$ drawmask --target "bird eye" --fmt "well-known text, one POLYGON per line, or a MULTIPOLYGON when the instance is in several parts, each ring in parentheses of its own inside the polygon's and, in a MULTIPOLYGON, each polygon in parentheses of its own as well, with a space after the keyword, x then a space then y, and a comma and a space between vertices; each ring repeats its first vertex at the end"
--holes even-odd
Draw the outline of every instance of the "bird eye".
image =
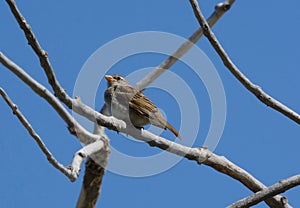
POLYGON ((120 80, 121 78, 120 77, 116 77, 116 80, 120 80))

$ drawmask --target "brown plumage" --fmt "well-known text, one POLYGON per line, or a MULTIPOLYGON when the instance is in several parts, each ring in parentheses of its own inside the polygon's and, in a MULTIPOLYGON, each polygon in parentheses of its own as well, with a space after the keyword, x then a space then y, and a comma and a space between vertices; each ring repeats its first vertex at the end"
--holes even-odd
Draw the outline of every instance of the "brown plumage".
POLYGON ((140 128, 150 123, 160 128, 168 129, 177 137, 181 139, 181 136, 175 128, 165 120, 161 113, 152 101, 146 97, 143 93, 132 87, 125 78, 119 75, 113 75, 111 76, 107 75, 105 77, 108 82, 108 87, 105 93, 105 102, 112 116, 125 121, 130 121, 135 127, 140 128))

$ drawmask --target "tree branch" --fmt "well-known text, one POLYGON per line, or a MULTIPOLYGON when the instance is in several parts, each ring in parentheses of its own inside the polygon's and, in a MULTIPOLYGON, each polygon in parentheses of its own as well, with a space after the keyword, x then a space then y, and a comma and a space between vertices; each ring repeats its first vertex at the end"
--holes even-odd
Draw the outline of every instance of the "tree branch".
POLYGON ((197 19, 203 30, 204 34, 207 38, 222 60, 224 64, 229 70, 241 83, 247 89, 253 94, 262 102, 279 112, 283 114, 292 120, 299 124, 300 124, 300 115, 295 112, 263 91, 260 86, 253 84, 238 68, 232 61, 223 48, 210 28, 203 15, 200 9, 196 0, 189 0, 193 8, 194 13, 197 19))
POLYGON ((0 93, 3 98, 8 105, 12 110, 14 115, 16 115, 19 120, 21 123, 36 142, 42 151, 46 156, 48 161, 57 169, 67 176, 72 182, 76 180, 77 176, 77 173, 65 167, 55 159, 55 158, 51 153, 43 142, 39 135, 36 133, 30 124, 25 117, 18 108, 12 101, 6 93, 1 87, 0 89, 0 93))
MULTIPOLYGON (((249 207, 254 205, 268 198, 284 192, 296 186, 300 186, 300 175, 296 175, 286 179, 282 180, 277 183, 250 196, 238 201, 231 205, 226 208, 236 208, 249 207)), ((283 198, 281 199, 287 202, 287 199, 283 198)))
POLYGON ((44 70, 47 76, 49 84, 51 85, 54 91, 55 96, 56 96, 64 103, 70 108, 71 108, 71 99, 65 91, 60 85, 56 77, 51 64, 48 58, 48 53, 44 50, 43 50, 33 32, 30 26, 17 7, 17 6, 14 0, 6 0, 11 10, 21 29, 23 30, 28 42, 28 43, 32 48, 39 58, 40 64, 41 66, 44 70))
POLYGON ((70 133, 77 136, 82 143, 88 144, 95 141, 99 139, 99 136, 92 134, 83 128, 72 116, 62 105, 50 91, 34 79, 21 68, 13 62, 2 53, 0 51, 0 61, 3 65, 17 76, 25 83, 35 92, 46 100, 55 110, 63 120, 67 123, 70 133))
MULTIPOLYGON (((144 130, 137 129, 131 126, 127 126, 124 122, 116 119, 107 117, 95 111, 82 103, 81 103, 80 99, 73 99, 69 97, 61 87, 55 77, 54 72, 48 59, 48 55, 40 46, 29 26, 26 21, 17 8, 13 0, 7 0, 8 3, 12 11, 20 26, 23 30, 29 43, 39 58, 42 66, 48 78, 48 80, 54 91, 56 96, 70 108, 73 108, 74 111, 86 117, 92 121, 111 129, 120 131, 130 135, 138 139, 147 142, 150 146, 155 146, 186 158, 197 161, 200 165, 202 163, 210 166, 217 170, 238 180, 248 187, 250 190, 255 191, 261 190, 265 188, 265 186, 244 170, 235 165, 223 157, 215 155, 208 150, 203 148, 190 148, 167 140, 152 134, 144 130)), ((158 70, 163 72, 166 69, 173 65, 185 52, 181 54, 180 50, 188 50, 190 46, 186 47, 182 45, 183 49, 177 49, 178 55, 176 52, 161 64, 158 70)), ((220 15, 215 21, 221 17, 234 1, 227 1, 225 5, 220 4, 215 11, 217 16, 220 15), (218 14, 218 8, 225 11, 218 14)), ((280 200, 280 195, 266 200, 267 203, 275 207, 282 207, 280 200)), ((190 38, 196 42, 201 36, 203 33, 197 30, 190 38)), ((146 86, 160 74, 152 76, 155 78, 147 78, 148 82, 144 80, 145 84, 140 84, 140 90, 142 85, 146 86)), ((26 83, 28 76, 24 81, 21 77, 25 77, 28 75, 19 77, 29 86, 33 83, 26 83)), ((103 175, 104 170, 99 169, 97 175, 103 175)), ((0 56, 0 60, 3 64, 3 58, 1 53, 0 56)), ((102 177, 96 177, 102 181, 102 177)), ((47 98, 43 97, 52 105, 47 98)), ((13 71, 8 65, 6 67, 13 71)), ((98 183, 100 188, 101 181, 98 183)), ((42 93, 41 94, 47 97, 47 96, 42 93)), ((214 23, 212 20, 212 26, 214 23)), ((90 174, 87 171, 86 174, 90 174)))
MULTIPOLYGON (((108 148, 109 148, 108 142, 103 142, 108 140, 98 140, 94 142, 86 145, 82 148, 76 152, 73 158, 73 161, 71 166, 72 170, 77 171, 75 172, 79 175, 81 165, 85 158, 90 157, 91 157, 97 153, 99 153, 99 150, 101 150, 105 149, 105 151, 109 152, 108 148)), ((101 153, 99 157, 103 156, 102 155, 101 153)), ((100 159, 99 161, 95 161, 100 163, 100 159)))
POLYGON ((82 186, 81 190, 80 195, 77 202, 76 208, 94 208, 98 199, 100 194, 100 190, 102 182, 106 167, 107 166, 103 167, 94 161, 93 159, 89 158, 87 162, 86 163, 86 168, 82 186))
MULTIPOLYGON (((99 125, 112 129, 116 129, 137 139, 146 142, 151 146, 154 146, 172 153, 195 161, 199 164, 203 163, 239 181, 255 193, 267 187, 260 182, 244 170, 229 161, 224 157, 216 155, 204 148, 190 148, 173 142, 142 129, 138 129, 132 126, 128 125, 123 121, 116 119, 113 117, 108 117, 91 109, 91 108, 81 103, 80 99, 73 99, 73 105, 78 109, 84 106, 84 110, 80 110, 76 111, 93 122, 97 121, 99 125)), ((13 72, 28 85, 39 93, 43 86, 38 83, 34 85, 40 87, 38 90, 32 87, 34 80, 19 67, 6 58, 6 59, 3 58, 3 54, 0 53, 0 62, 4 63, 5 66, 13 72), (9 66, 7 62, 10 62, 9 66)), ((277 196, 266 200, 268 204, 274 207, 283 207, 279 196, 277 196)), ((48 94, 41 93, 48 102, 48 94)), ((50 95, 56 100, 54 96, 51 93, 50 95)), ((47 92, 46 88, 44 92, 47 92)))
MULTIPOLYGON (((94 208, 98 199, 100 195, 100 190, 103 178, 107 165, 110 152, 109 145, 109 141, 106 145, 107 148, 94 155, 92 160, 90 157, 86 163, 85 169, 85 173, 80 194, 77 203, 76 208, 94 208)), ((107 142, 108 138, 104 131, 104 127, 94 123, 94 134, 107 138, 106 139, 107 142)), ((108 115, 108 110, 107 112, 106 106, 103 106, 100 112, 101 114, 108 115)))
MULTIPOLYGON (((166 59, 158 66, 154 69, 147 75, 135 85, 135 88, 141 91, 154 81, 160 75, 167 70, 177 62, 177 60, 181 58, 203 35, 203 31, 201 27, 195 31, 183 44, 166 59)), ((236 0, 227 0, 227 1, 217 4, 214 11, 208 19, 207 21, 208 23, 211 27, 229 10, 235 1, 236 0)))

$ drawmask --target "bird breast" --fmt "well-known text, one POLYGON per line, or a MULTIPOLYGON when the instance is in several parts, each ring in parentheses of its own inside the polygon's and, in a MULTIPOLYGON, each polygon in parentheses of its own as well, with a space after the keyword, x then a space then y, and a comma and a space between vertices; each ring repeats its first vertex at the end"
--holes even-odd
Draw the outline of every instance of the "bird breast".
POLYGON ((124 92, 121 92, 118 86, 112 86, 107 89, 105 93, 105 102, 108 108, 109 108, 110 114, 114 117, 125 121, 129 121, 129 105, 130 99, 128 96, 124 95, 124 92))

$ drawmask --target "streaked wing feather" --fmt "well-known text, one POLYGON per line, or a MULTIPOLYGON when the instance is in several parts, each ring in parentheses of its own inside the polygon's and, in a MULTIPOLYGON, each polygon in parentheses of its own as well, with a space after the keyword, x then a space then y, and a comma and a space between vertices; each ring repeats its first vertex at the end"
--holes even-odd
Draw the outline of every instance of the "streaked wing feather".
POLYGON ((115 89, 116 92, 118 92, 118 96, 116 97, 117 101, 124 104, 125 105, 129 103, 129 107, 130 109, 135 111, 139 114, 150 118, 150 114, 157 111, 157 108, 154 103, 150 100, 142 93, 136 89, 131 87, 126 86, 117 86, 115 89), (134 95, 133 97, 131 96, 134 95))
POLYGON ((136 93, 131 100, 129 104, 130 107, 134 110, 138 112, 138 113, 147 117, 150 117, 150 114, 156 111, 157 111, 157 107, 143 94, 140 92, 136 90, 136 93))

